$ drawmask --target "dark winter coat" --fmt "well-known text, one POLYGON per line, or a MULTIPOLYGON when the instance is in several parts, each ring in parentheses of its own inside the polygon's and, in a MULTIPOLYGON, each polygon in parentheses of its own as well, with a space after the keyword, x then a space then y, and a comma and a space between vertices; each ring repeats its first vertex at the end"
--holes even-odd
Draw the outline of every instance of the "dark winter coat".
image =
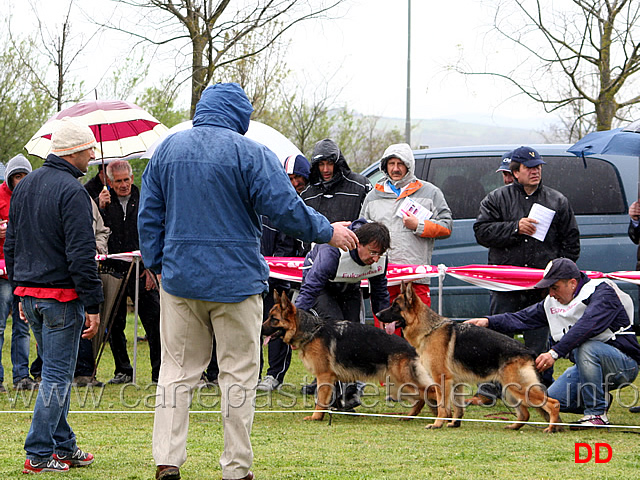
MULTIPOLYGON (((109 227, 111 231, 108 242, 108 250, 110 254, 129 252, 134 251, 139 249, 139 244, 137 224, 138 208, 140 194, 137 185, 131 185, 131 194, 126 206, 126 214, 121 205, 117 195, 114 189, 110 189, 111 202, 105 208, 100 210, 105 226, 109 227)), ((105 266, 112 268, 117 272, 122 273, 126 273, 130 265, 130 262, 109 259, 104 262, 105 266)))
POLYGON ((515 182, 490 192, 481 202, 479 214, 473 227, 478 244, 489 248, 488 263, 496 265, 510 265, 544 269, 549 261, 563 256, 576 262, 580 253, 580 234, 574 214, 567 198, 558 191, 540 184, 534 193, 528 195, 521 184, 515 182), (518 234, 518 223, 520 218, 527 217, 534 202, 555 211, 551 225, 543 243, 527 235, 518 234))
POLYGON ((99 304, 103 301, 102 285, 98 275, 95 258, 96 244, 93 229, 92 207, 89 195, 77 179, 83 175, 79 169, 57 156, 50 154, 41 168, 26 176, 15 188, 11 200, 7 233, 4 248, 8 276, 13 285, 40 288, 74 288, 89 313, 97 313, 99 304))

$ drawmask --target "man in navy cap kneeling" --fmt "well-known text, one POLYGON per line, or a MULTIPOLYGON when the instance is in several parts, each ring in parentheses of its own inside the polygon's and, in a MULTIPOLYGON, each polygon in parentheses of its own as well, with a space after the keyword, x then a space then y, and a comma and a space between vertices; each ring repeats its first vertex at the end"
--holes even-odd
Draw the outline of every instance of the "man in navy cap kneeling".
POLYGON ((574 363, 548 389, 548 396, 559 400, 562 412, 577 413, 585 415, 571 428, 575 430, 593 426, 609 425, 607 413, 612 400, 611 391, 631 384, 637 376, 640 359, 640 347, 632 328, 634 307, 631 297, 619 289, 615 283, 607 279, 591 279, 581 272, 573 261, 566 258, 556 258, 547 265, 543 280, 536 284, 536 288, 549 288, 549 294, 544 300, 515 313, 506 313, 468 320, 469 323, 507 333, 549 326, 553 344, 549 351, 541 354, 535 359, 536 368, 541 372, 551 368, 558 358, 567 357, 574 363))

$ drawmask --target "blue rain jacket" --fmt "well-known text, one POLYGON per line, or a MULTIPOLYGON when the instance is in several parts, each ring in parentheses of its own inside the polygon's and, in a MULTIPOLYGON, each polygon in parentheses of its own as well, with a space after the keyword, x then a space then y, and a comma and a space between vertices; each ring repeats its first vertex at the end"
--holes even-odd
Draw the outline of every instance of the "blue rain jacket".
POLYGON ((142 178, 138 220, 140 247, 145 266, 162 275, 163 288, 173 296, 226 303, 234 303, 267 291, 268 267, 260 251, 261 226, 260 215, 266 215, 277 229, 293 237, 309 242, 327 243, 332 238, 333 228, 325 217, 305 205, 292 186, 276 155, 264 146, 243 136, 248 129, 252 106, 239 84, 215 84, 206 89, 197 105, 192 129, 177 132, 163 141, 148 164, 142 178))

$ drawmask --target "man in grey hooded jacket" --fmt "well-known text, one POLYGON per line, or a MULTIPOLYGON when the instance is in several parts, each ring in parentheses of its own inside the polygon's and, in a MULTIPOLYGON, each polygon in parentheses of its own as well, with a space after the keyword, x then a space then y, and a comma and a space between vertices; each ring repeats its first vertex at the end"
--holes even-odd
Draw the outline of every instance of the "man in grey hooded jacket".
MULTIPOLYGON (((365 199, 360 215, 368 220, 382 223, 388 227, 391 237, 391 247, 388 254, 389 263, 419 265, 430 264, 435 239, 449 237, 452 229, 452 214, 441 190, 431 183, 417 179, 415 175, 415 160, 410 145, 402 143, 388 146, 380 162, 380 169, 384 175, 365 199)), ((420 297, 427 305, 431 305, 429 285, 429 278, 414 282, 414 288, 420 297)), ((399 286, 389 286, 391 301, 399 294, 399 286)))
MULTIPOLYGON (((29 390, 37 387, 37 383, 29 376, 29 352, 30 334, 29 325, 20 319, 17 313, 19 298, 13 294, 13 290, 6 275, 0 275, 0 394, 6 390, 3 385, 4 379, 4 370, 2 366, 2 348, 4 340, 4 334, 9 313, 13 311, 11 350, 11 358, 14 390, 29 390)), ((17 184, 32 171, 31 164, 21 153, 8 160, 5 171, 5 182, 0 185, 0 258, 4 263, 4 254, 3 250, 6 234, 10 202, 13 191, 17 184)))

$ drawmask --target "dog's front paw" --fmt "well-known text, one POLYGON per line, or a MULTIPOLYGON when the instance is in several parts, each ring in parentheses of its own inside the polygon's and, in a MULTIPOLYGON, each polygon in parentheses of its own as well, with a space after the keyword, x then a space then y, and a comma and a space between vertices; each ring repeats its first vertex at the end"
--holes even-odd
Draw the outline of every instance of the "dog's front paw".
POLYGON ((323 420, 323 416, 322 415, 316 416, 315 414, 313 415, 304 417, 304 420, 307 421, 319 421, 323 420))
POLYGON ((425 427, 427 429, 437 429, 442 428, 443 424, 441 421, 438 425, 438 423, 430 424, 425 427))
POLYGON ((550 426, 544 429, 543 432, 546 433, 558 433, 563 431, 564 430, 562 426, 558 425, 550 425, 550 426))
POLYGON ((459 420, 456 420, 448 422, 447 427, 452 428, 459 428, 461 425, 461 421, 459 420))

